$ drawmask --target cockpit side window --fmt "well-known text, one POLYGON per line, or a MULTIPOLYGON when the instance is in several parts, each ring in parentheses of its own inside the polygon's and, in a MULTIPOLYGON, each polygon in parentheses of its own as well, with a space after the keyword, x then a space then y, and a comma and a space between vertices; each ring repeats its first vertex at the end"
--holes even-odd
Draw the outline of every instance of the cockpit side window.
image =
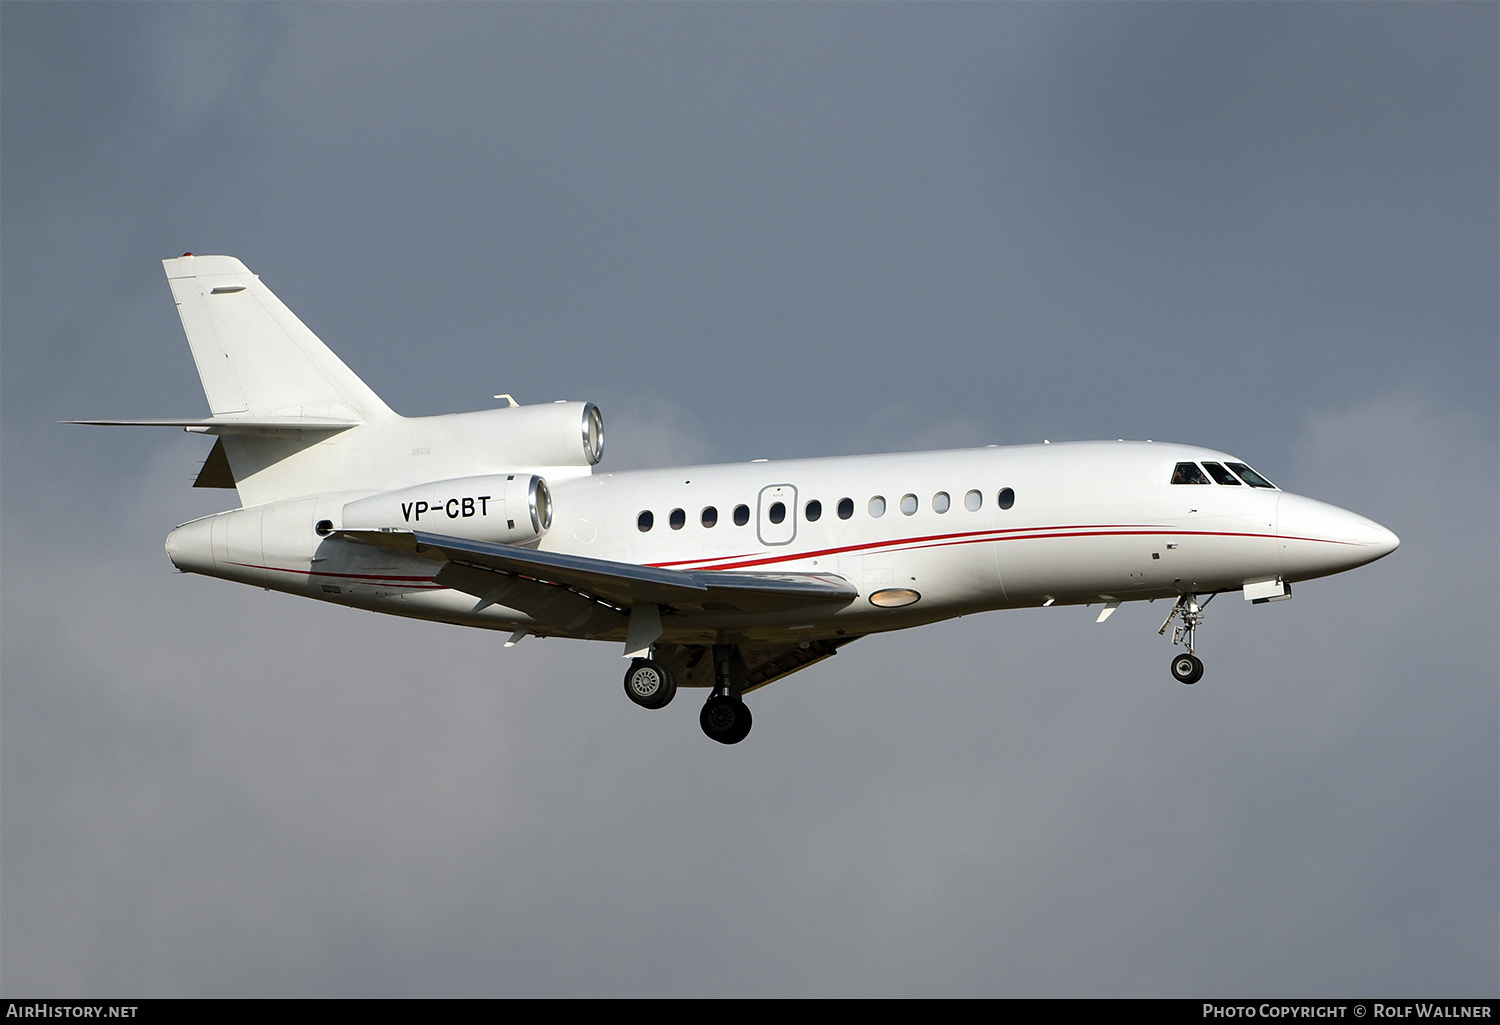
POLYGON ((1171 477, 1171 484, 1198 484, 1207 485, 1211 482, 1195 462, 1178 462, 1171 477))
POLYGON ((1228 462, 1229 467, 1251 487, 1274 489, 1275 485, 1245 464, 1236 462, 1228 462))
POLYGON ((1223 485, 1240 486, 1240 481, 1220 464, 1216 462, 1206 461, 1203 465, 1218 484, 1223 485))

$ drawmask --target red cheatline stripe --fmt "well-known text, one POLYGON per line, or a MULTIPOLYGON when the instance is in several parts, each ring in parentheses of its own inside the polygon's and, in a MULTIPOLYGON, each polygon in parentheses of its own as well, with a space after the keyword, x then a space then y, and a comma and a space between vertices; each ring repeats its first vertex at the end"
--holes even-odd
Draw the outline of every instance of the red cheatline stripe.
MULTIPOLYGON (((812 558, 878 549, 901 551, 990 542, 1096 536, 1207 536, 1257 538, 1351 545, 1356 543, 1326 539, 1231 531, 1196 531, 1175 529, 1161 525, 1140 526, 1107 524, 1091 528, 1066 528, 1062 527, 1016 528, 999 531, 980 531, 897 539, 790 554, 781 554, 753 559, 736 557, 696 560, 695 569, 707 571, 740 569, 773 564, 797 562, 812 558)), ((688 561, 674 563, 650 564, 658 566, 686 565, 688 561)))
MULTIPOLYGON (((914 538, 899 538, 805 552, 794 555, 779 555, 771 559, 760 559, 742 563, 744 565, 753 565, 768 561, 792 561, 829 555, 896 546, 909 546, 923 542, 944 541, 951 539, 999 540, 1001 535, 1027 529, 1036 530, 1059 529, 1055 528, 1007 528, 999 530, 982 530, 923 536, 914 538)), ((738 560, 752 558, 749 554, 741 556, 719 556, 702 559, 657 563, 649 564, 659 568, 667 568, 698 563, 715 563, 713 567, 700 566, 696 568, 723 568, 738 564, 738 560)), ((1100 525, 1105 526, 1130 526, 1126 525, 1100 525)))

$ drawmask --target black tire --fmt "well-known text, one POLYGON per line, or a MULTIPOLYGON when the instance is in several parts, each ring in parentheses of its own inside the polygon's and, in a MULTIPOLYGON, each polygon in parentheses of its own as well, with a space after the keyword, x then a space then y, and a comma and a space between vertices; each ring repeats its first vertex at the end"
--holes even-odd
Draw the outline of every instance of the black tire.
POLYGON ((1173 658, 1171 665, 1171 673, 1177 681, 1186 685, 1193 685, 1203 677, 1204 667, 1202 661, 1194 655, 1189 653, 1181 653, 1173 658))
POLYGON ((709 698, 700 713, 700 724, 706 736, 722 744, 735 744, 743 740, 750 732, 752 719, 749 709, 741 700, 726 696, 718 696, 709 698))
POLYGON ((749 708, 743 701, 739 701, 738 710, 739 716, 733 738, 728 743, 738 743, 746 738, 751 730, 753 719, 749 708))
POLYGON ((646 659, 634 659, 624 677, 624 689, 630 700, 644 708, 659 709, 670 703, 676 692, 675 682, 670 672, 661 663, 646 659))

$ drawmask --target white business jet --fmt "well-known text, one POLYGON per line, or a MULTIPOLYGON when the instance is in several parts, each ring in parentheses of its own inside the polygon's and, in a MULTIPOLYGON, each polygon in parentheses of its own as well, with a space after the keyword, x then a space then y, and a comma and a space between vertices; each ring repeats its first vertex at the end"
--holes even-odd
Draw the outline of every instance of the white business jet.
POLYGON ((745 738, 752 723, 743 695, 821 660, 862 636, 994 609, 1100 603, 1100 623, 1125 601, 1171 599, 1175 679, 1193 685, 1204 673, 1193 647, 1206 604, 1219 593, 1239 591, 1253 603, 1290 598, 1291 584, 1368 564, 1398 548, 1394 533, 1357 514, 1282 491, 1236 456, 1201 448, 1150 442, 1086 442, 598 473, 604 438, 601 412, 589 402, 517 405, 412 419, 394 413, 236 258, 187 254, 163 263, 213 415, 204 419, 69 421, 93 424, 170 425, 217 437, 195 486, 237 488, 242 507, 187 522, 169 533, 165 549, 178 569, 384 613, 501 630, 512 644, 529 635, 603 640, 624 644, 626 696, 645 709, 665 707, 680 686, 710 688, 699 722, 709 738, 731 745, 745 738))

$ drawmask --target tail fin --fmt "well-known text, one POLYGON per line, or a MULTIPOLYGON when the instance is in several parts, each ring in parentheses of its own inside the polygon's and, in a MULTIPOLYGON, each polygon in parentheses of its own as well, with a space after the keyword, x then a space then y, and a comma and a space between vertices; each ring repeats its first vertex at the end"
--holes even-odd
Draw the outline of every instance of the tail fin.
POLYGON ((243 414, 253 417, 315 417, 368 421, 394 415, 380 398, 238 260, 229 256, 187 256, 162 261, 212 413, 217 416, 243 414))

